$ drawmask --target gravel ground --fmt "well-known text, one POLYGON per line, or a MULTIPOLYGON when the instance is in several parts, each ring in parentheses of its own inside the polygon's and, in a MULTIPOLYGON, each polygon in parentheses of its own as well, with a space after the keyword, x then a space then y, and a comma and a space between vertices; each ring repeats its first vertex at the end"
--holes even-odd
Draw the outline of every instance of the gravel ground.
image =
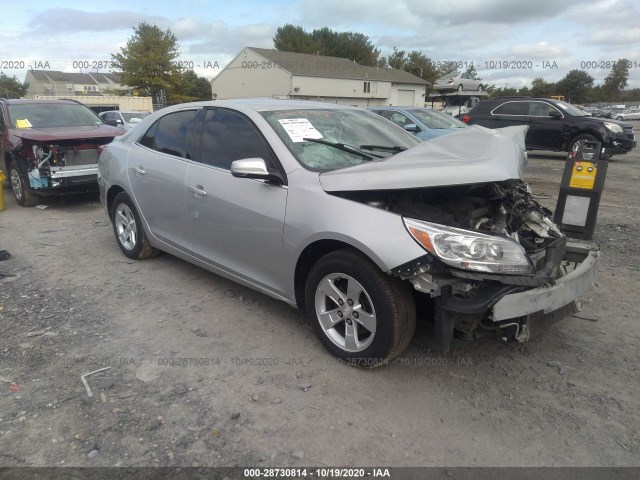
MULTIPOLYGON (((369 466, 636 466, 640 464, 638 279, 640 275, 640 198, 638 191, 640 153, 636 151, 611 161, 596 234, 602 246, 602 260, 597 284, 581 302, 582 311, 524 345, 506 345, 491 339, 469 344, 457 340, 450 355, 437 354, 430 340, 430 324, 422 321, 407 352, 391 366, 369 371, 343 366, 321 348, 304 316, 288 306, 165 254, 143 262, 130 261, 119 252, 109 223, 95 197, 86 196, 46 201, 47 209, 21 209, 5 188, 6 211, 0 213, 0 246, 13 256, 0 264, 0 466, 369 466), (89 397, 80 376, 106 368, 85 378, 93 395, 89 397)), ((563 155, 531 154, 526 176, 543 204, 554 209, 563 168, 563 155)))

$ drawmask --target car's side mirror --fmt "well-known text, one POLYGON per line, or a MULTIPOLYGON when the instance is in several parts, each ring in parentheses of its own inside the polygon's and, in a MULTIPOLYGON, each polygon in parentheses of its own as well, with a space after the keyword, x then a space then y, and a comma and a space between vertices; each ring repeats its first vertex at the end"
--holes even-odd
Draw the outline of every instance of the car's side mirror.
POLYGON ((283 184, 284 182, 280 175, 272 173, 268 169, 265 161, 261 158, 247 158, 245 159, 236 160, 231 163, 231 173, 234 177, 243 178, 260 179, 279 184, 283 184))
POLYGON ((407 131, 410 132, 414 133, 418 133, 420 130, 418 126, 415 124, 411 123, 409 124, 405 124, 403 128, 407 131))
POLYGON ((108 119, 103 121, 107 124, 111 126, 118 127, 119 125, 117 120, 113 119, 108 119))
POLYGON ((551 110, 548 115, 549 117, 554 118, 562 118, 562 114, 556 110, 551 110))

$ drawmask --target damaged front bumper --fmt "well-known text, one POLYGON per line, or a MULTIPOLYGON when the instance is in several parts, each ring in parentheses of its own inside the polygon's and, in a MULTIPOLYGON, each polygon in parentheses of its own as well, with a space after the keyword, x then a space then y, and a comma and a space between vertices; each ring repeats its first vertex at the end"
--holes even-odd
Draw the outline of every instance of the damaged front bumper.
POLYGON ((595 280, 599 261, 600 251, 597 246, 568 242, 567 247, 567 253, 575 257, 582 258, 581 263, 572 271, 556 280, 553 285, 546 285, 522 292, 506 294, 492 306, 491 318, 495 322, 530 315, 541 312, 546 314, 559 309, 581 297, 591 286, 595 280))
POLYGON ((432 297, 434 303, 435 335, 436 344, 444 352, 448 351, 455 330, 460 338, 471 340, 491 335, 496 335, 506 340, 526 341, 534 335, 575 312, 576 308, 575 301, 587 292, 595 280, 598 268, 600 251, 598 243, 586 243, 569 240, 548 248, 543 268, 535 275, 529 277, 467 273, 460 271, 437 274, 431 259, 423 258, 389 272, 411 282, 415 289, 432 297), (556 273, 552 276, 548 275, 552 271, 556 273))

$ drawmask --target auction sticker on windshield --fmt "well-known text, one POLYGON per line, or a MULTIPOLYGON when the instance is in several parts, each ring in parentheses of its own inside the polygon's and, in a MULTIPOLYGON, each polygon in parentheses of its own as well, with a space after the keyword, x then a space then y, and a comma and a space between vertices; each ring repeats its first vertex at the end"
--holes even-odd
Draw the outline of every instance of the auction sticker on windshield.
POLYGON ((305 138, 322 139, 323 137, 321 133, 315 129, 315 128, 308 119, 302 118, 295 118, 293 119, 284 119, 278 120, 292 141, 292 142, 297 143, 303 142, 305 138))

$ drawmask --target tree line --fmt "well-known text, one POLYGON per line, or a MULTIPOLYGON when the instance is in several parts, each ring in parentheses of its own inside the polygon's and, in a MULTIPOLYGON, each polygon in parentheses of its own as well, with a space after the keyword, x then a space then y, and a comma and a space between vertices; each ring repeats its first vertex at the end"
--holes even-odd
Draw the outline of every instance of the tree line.
MULTIPOLYGON (((308 32, 300 26, 287 24, 278 28, 274 37, 274 47, 278 50, 284 51, 342 57, 355 61, 361 65, 404 70, 425 80, 432 84, 440 77, 458 70, 458 65, 454 62, 446 62, 434 61, 418 50, 407 51, 394 48, 392 52, 384 57, 367 36, 360 33, 348 32, 335 32, 326 27, 308 32)), ((561 95, 573 103, 585 103, 627 101, 640 101, 640 89, 624 90, 628 82, 630 61, 623 58, 616 61, 602 85, 595 85, 593 77, 584 70, 572 70, 558 82, 548 82, 541 78, 534 79, 531 87, 511 88, 499 88, 494 85, 487 85, 485 89, 491 96, 520 95, 539 97, 549 97, 553 95, 561 95)), ((474 66, 469 66, 465 71, 477 76, 474 66)))
MULTIPOLYGON (((156 25, 140 22, 121 51, 111 55, 114 72, 120 75, 122 84, 129 86, 130 90, 116 93, 152 96, 156 103, 174 104, 191 101, 211 99, 211 88, 209 80, 199 76, 192 70, 183 68, 178 60, 180 53, 178 41, 170 29, 162 30, 156 25)), ((404 70, 433 84, 440 77, 458 70, 457 62, 446 62, 434 61, 418 50, 405 51, 394 47, 391 53, 383 56, 367 35, 355 32, 337 32, 326 27, 306 32, 302 26, 287 24, 277 28, 273 40, 276 50, 347 58, 361 65, 404 70)), ((616 61, 602 85, 595 85, 593 76, 583 70, 572 70, 557 82, 548 82, 542 78, 535 78, 530 87, 512 88, 499 88, 494 85, 485 85, 485 89, 491 96, 524 95, 537 97, 564 96, 567 101, 578 103, 640 101, 640 89, 627 89, 630 62, 623 58, 616 61)), ((0 96, 18 98, 26 94, 29 84, 0 72, 0 96)), ((477 76, 474 66, 469 66, 465 71, 477 76)))

